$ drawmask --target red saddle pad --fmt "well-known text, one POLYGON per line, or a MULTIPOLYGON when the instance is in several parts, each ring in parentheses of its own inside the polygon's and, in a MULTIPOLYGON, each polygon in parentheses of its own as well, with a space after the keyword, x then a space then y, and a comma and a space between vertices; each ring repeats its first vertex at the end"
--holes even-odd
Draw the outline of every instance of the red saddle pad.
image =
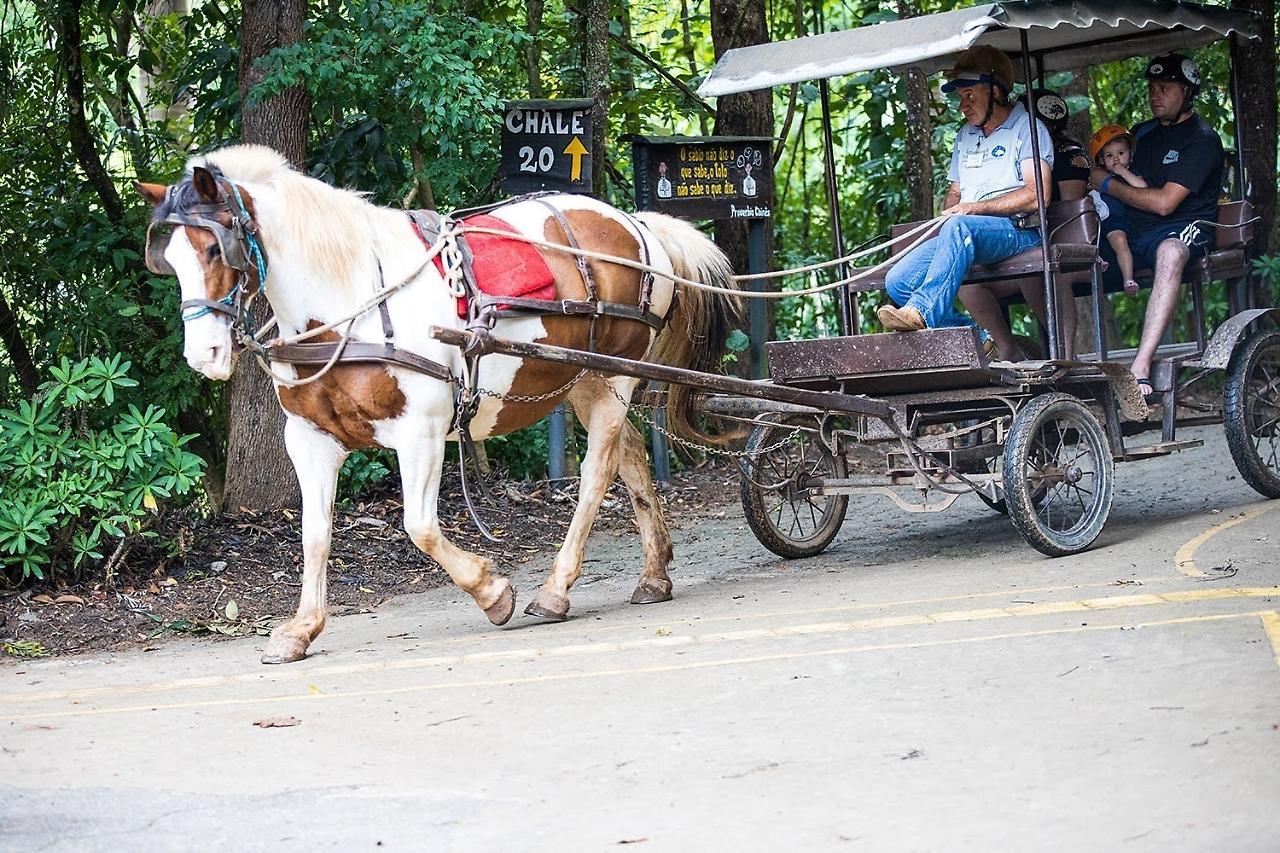
MULTIPOLYGON (((551 300, 555 299, 554 275, 537 249, 529 243, 486 233, 466 233, 465 238, 472 254, 472 267, 478 288, 484 293, 494 296, 507 296, 551 300)), ((465 225, 516 233, 517 229, 500 219, 486 214, 477 214, 461 220, 465 225)), ((458 314, 461 319, 467 317, 467 301, 463 298, 458 300, 458 314)), ((438 256, 434 261, 443 276, 443 262, 438 256)))

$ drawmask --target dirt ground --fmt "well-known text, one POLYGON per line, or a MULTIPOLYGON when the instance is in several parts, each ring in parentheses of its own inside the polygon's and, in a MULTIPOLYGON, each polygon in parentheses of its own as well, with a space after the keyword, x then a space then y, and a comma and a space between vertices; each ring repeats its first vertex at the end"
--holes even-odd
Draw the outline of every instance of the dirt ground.
MULTIPOLYGON (((264 633, 295 610, 301 581, 300 516, 295 510, 202 518, 193 512, 170 513, 157 524, 159 536, 133 547, 110 583, 99 577, 76 583, 50 583, 23 590, 0 590, 0 657, 61 655, 133 648, 154 649, 167 638, 178 635, 240 636, 253 632, 264 633)), ((397 594, 420 592, 451 582, 439 565, 416 549, 403 530, 398 477, 392 476, 373 495, 336 510, 327 595, 333 615, 373 610, 397 594)), ((460 546, 492 556, 503 574, 527 563, 548 565, 569 524, 575 505, 576 481, 561 490, 549 490, 546 483, 518 483, 495 476, 487 480, 479 512, 502 543, 486 542, 469 520, 455 473, 442 484, 441 514, 446 533, 460 546)), ((738 476, 732 464, 697 468, 676 473, 671 483, 659 485, 659 496, 671 527, 679 528, 704 515, 736 511, 738 476)), ((635 531, 634 514, 623 487, 616 483, 604 502, 594 530, 635 531)))

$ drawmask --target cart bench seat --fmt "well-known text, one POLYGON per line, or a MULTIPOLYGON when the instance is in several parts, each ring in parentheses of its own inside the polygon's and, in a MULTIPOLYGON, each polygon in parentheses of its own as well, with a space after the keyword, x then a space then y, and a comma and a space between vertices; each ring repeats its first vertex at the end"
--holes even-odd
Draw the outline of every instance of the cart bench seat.
MULTIPOLYGON (((1098 220, 1091 201, 1086 199, 1055 202, 1048 206, 1049 238, 1049 260, 1055 273, 1082 273, 1085 283, 1097 258, 1098 220)), ((994 264, 976 264, 970 267, 964 283, 971 284, 1035 277, 1042 274, 1044 254, 1041 247, 1037 246, 994 264)), ((892 257, 901 254, 919 239, 919 235, 903 237, 923 224, 923 221, 892 225, 890 233, 890 252, 892 257)), ((866 292, 884 289, 888 268, 879 270, 851 284, 850 289, 855 292, 866 292)))

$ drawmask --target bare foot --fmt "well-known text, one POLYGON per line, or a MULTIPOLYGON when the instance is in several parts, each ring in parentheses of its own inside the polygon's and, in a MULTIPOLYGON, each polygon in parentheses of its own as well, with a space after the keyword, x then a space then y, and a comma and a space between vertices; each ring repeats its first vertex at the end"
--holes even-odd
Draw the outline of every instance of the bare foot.
POLYGON ((1125 295, 1131 297, 1136 296, 1139 290, 1139 283, 1132 279, 1129 279, 1124 282, 1124 291, 1125 295))

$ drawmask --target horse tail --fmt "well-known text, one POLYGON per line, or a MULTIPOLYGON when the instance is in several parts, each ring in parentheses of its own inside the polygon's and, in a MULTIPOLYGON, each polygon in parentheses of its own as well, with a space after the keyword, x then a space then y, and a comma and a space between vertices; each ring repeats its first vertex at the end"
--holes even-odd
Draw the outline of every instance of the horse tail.
MULTIPOLYGON (((742 324, 743 300, 738 297, 676 283, 674 309, 668 312, 665 326, 655 342, 651 357, 659 363, 705 372, 719 372, 728 335, 742 324)), ((729 259, 714 242, 689 223, 663 214, 644 212, 636 215, 660 243, 670 259, 676 275, 704 284, 738 291, 729 259)), ((736 433, 712 436, 700 427, 693 406, 694 389, 679 384, 668 387, 666 410, 668 427, 685 438, 721 445, 736 437, 736 433)))

